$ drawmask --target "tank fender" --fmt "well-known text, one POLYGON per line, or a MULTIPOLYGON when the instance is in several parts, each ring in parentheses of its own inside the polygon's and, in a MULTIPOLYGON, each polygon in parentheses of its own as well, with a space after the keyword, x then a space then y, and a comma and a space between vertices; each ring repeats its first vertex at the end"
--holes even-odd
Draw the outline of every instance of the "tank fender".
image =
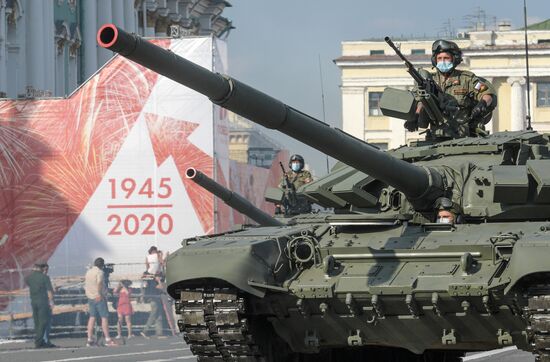
POLYGON ((507 270, 501 277, 509 279, 509 283, 505 288, 504 293, 507 294, 522 278, 531 274, 542 273, 550 273, 550 265, 548 261, 550 257, 550 244, 546 241, 525 241, 523 240, 515 244, 513 250, 507 270))
POLYGON ((218 240, 206 239, 193 245, 185 246, 170 255, 167 261, 166 279, 169 292, 174 298, 175 286, 202 279, 217 279, 222 280, 240 289, 258 297, 262 297, 266 294, 264 289, 251 286, 247 282, 252 281, 259 283, 274 284, 275 279, 273 271, 280 268, 281 263, 287 263, 286 258, 280 253, 279 240, 273 238, 256 241, 230 244, 227 239, 218 240), (205 242, 209 242, 208 246, 199 246, 205 242))

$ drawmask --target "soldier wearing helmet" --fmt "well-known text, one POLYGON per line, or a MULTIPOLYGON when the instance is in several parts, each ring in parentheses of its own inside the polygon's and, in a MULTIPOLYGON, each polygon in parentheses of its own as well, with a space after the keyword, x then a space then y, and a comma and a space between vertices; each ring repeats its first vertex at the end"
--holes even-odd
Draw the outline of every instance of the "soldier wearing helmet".
POLYGON ((453 224, 457 223, 460 215, 460 207, 455 203, 448 198, 444 197, 440 197, 435 201, 434 206, 435 210, 437 211, 436 216, 436 223, 444 223, 453 224))
MULTIPOLYGON (((459 137, 467 136, 484 133, 484 125, 490 121, 492 112, 497 103, 496 93, 491 83, 469 71, 460 70, 455 68, 463 61, 462 52, 455 42, 439 39, 432 44, 432 50, 431 63, 437 72, 428 74, 435 82, 443 92, 439 100, 440 107, 444 115, 453 120, 453 127, 459 137)), ((419 103, 416 112, 418 116, 418 120, 406 122, 405 126, 410 132, 422 127, 427 127, 427 114, 423 109, 423 105, 419 103)))
POLYGON ((312 182, 312 176, 310 172, 304 169, 305 164, 304 159, 301 155, 295 154, 290 157, 288 165, 290 170, 285 172, 281 179, 279 186, 284 192, 284 196, 283 205, 285 214, 297 214, 311 211, 311 204, 304 196, 296 194, 296 190, 300 187, 311 182, 312 182))
MULTIPOLYGON (((290 170, 286 172, 286 175, 290 181, 293 185, 295 189, 298 189, 299 187, 312 181, 312 177, 310 172, 304 169, 305 164, 304 159, 301 155, 295 154, 290 157, 288 166, 290 170)), ((285 188, 286 184, 284 176, 280 184, 281 188, 285 188)))

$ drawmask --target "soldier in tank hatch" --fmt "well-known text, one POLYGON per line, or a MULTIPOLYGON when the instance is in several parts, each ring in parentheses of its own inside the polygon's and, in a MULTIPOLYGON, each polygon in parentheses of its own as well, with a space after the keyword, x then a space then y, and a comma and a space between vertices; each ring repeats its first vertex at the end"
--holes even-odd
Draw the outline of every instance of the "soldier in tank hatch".
POLYGON ((287 187, 285 180, 285 175, 290 181, 296 190, 299 187, 312 181, 312 177, 310 172, 304 169, 305 163, 304 159, 300 154, 295 154, 290 157, 289 161, 289 165, 290 171, 286 172, 282 179, 279 186, 283 189, 287 187))
POLYGON ((300 154, 295 154, 290 157, 288 165, 290 169, 289 172, 283 169, 284 173, 279 184, 279 188, 283 190, 284 193, 283 206, 285 214, 297 214, 311 211, 311 203, 303 196, 296 194, 296 190, 300 187, 311 182, 313 180, 310 172, 304 169, 305 163, 304 159, 300 154))
MULTIPOLYGON (((431 77, 443 92, 439 97, 439 105, 443 114, 454 121, 453 127, 460 137, 478 134, 484 134, 484 127, 490 120, 497 101, 495 89, 489 81, 477 76, 472 72, 456 69, 463 59, 461 50, 455 42, 439 39, 432 44, 432 53, 431 62, 436 71, 435 73, 421 72, 426 77, 431 77)), ((405 128, 413 132, 419 128, 427 128, 429 120, 422 103, 418 103, 416 111, 417 119, 405 122, 405 128)))
POLYGON ((439 223, 453 224, 460 223, 460 207, 450 199, 445 197, 441 197, 436 200, 434 204, 434 208, 436 211, 436 222, 439 223))

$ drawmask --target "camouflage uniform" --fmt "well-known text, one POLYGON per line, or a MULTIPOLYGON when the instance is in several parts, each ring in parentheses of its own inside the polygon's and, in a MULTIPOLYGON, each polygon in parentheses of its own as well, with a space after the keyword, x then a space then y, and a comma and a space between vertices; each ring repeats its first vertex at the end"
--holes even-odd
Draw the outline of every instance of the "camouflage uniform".
MULTIPOLYGON (((312 182, 312 176, 310 172, 306 170, 302 170, 298 172, 291 171, 287 171, 285 175, 294 186, 296 190, 303 185, 312 182)), ((285 177, 283 176, 279 185, 279 188, 286 189, 286 184, 285 177)))
POLYGON ((295 190, 302 186, 309 183, 313 180, 310 172, 306 170, 302 170, 298 172, 288 171, 285 174, 290 182, 293 186, 294 190, 288 190, 284 175, 278 187, 284 191, 284 197, 285 199, 283 203, 285 214, 293 214, 306 213, 311 211, 311 204, 307 198, 301 195, 294 194, 295 190))
POLYGON ((435 82, 446 95, 440 103, 443 113, 448 116, 460 113, 464 118, 469 117, 473 109, 481 100, 484 95, 491 95, 494 101, 488 106, 486 115, 481 119, 472 124, 457 122, 456 128, 460 137, 468 136, 478 128, 484 130, 484 125, 491 119, 492 111, 496 105, 496 92, 492 84, 486 80, 478 77, 473 73, 468 71, 453 69, 446 80, 443 74, 438 71, 430 74, 435 82))

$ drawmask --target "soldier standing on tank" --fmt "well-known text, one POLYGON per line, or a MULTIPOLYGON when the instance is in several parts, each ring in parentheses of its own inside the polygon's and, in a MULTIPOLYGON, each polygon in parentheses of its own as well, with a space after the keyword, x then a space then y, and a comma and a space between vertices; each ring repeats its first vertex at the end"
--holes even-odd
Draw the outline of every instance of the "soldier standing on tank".
POLYGON ((312 182, 312 176, 310 172, 304 169, 305 163, 304 159, 300 154, 295 154, 290 157, 289 164, 290 171, 285 171, 278 187, 284 191, 284 196, 283 205, 285 214, 297 214, 311 211, 311 205, 305 197, 296 194, 296 190, 300 187, 311 182, 312 182))
POLYGON ((49 336, 47 336, 47 342, 44 338, 47 334, 47 329, 51 319, 54 302, 53 297, 53 289, 50 278, 44 274, 43 270, 48 265, 44 262, 35 263, 32 273, 24 280, 29 287, 29 288, 35 331, 35 348, 51 348, 56 346, 49 342, 49 336))
MULTIPOLYGON (((472 72, 456 69, 463 59, 462 52, 455 42, 439 39, 432 44, 431 64, 437 69, 435 73, 423 72, 427 76, 432 77, 444 94, 439 97, 439 104, 443 113, 451 118, 459 120, 454 126, 459 137, 463 137, 478 134, 484 134, 484 125, 488 123, 492 116, 492 112, 496 106, 497 100, 495 89, 489 81, 477 76, 472 72)), ((416 131, 419 127, 427 129, 428 117, 422 103, 418 103, 416 111, 417 116, 415 120, 405 122, 404 126, 410 131, 416 131)))

